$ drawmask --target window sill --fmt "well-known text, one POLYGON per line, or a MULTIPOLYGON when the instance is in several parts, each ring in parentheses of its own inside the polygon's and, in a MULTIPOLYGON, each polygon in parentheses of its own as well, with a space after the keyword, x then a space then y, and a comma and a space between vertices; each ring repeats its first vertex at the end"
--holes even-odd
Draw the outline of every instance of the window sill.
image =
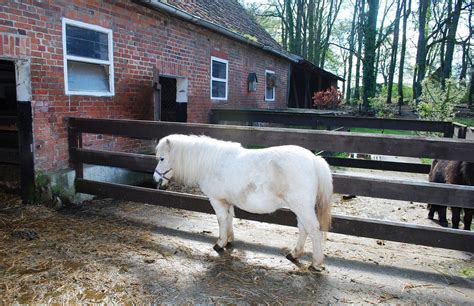
POLYGON ((70 91, 65 93, 67 94, 65 95, 72 96, 88 96, 105 97, 111 97, 115 95, 114 93, 110 92, 97 92, 79 91, 70 91))

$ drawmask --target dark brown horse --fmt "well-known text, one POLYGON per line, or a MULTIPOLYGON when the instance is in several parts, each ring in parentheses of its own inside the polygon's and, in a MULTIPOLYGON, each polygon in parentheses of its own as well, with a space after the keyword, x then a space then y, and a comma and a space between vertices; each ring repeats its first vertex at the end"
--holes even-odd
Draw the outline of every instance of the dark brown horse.
MULTIPOLYGON (((458 161, 434 160, 431 166, 429 177, 430 182, 453 184, 474 186, 474 163, 470 162, 458 161)), ((439 205, 430 205, 430 209, 428 217, 430 219, 434 219, 434 213, 438 212, 439 222, 441 226, 448 227, 448 222, 446 216, 447 207, 439 205)), ((464 208, 464 230, 470 230, 472 221, 473 209, 464 208)), ((452 207, 452 224, 453 228, 459 228, 460 216, 462 208, 456 207, 452 207)))

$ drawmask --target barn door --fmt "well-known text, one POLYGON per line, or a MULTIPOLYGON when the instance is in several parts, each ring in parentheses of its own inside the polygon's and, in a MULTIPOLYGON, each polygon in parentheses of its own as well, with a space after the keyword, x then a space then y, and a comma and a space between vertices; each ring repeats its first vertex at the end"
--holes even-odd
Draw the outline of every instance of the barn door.
POLYGON ((153 91, 152 98, 153 96, 154 113, 154 120, 157 121, 161 121, 161 85, 159 81, 159 70, 155 67, 154 66, 153 75, 153 91))

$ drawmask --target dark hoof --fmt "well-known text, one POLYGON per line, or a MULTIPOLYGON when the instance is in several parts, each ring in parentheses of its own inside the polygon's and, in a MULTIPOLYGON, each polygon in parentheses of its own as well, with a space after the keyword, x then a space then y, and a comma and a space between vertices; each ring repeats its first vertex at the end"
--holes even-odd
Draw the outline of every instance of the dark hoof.
POLYGON ((286 255, 286 258, 293 263, 298 263, 298 259, 294 257, 292 257, 294 256, 290 253, 286 255))
POLYGON ((428 219, 433 220, 434 219, 434 215, 428 215, 428 219))
POLYGON ((314 265, 310 265, 308 268, 309 271, 313 273, 321 273, 327 269, 323 266, 317 267, 312 266, 314 265))
POLYGON ((439 222, 439 224, 443 227, 448 227, 448 223, 446 222, 439 222))
POLYGON ((228 242, 225 247, 226 249, 230 250, 234 249, 234 244, 232 242, 228 242))
POLYGON ((217 244, 215 244, 213 248, 217 253, 221 255, 222 254, 224 253, 224 248, 221 247, 217 244))

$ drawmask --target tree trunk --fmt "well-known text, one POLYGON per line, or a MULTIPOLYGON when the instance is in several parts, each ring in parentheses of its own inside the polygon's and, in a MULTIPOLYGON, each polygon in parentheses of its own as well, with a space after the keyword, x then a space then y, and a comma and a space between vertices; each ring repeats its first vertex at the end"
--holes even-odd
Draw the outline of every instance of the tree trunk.
POLYGON ((389 10, 393 4, 393 0, 392 1, 389 5, 388 1, 385 2, 385 6, 384 11, 379 29, 376 36, 376 45, 377 45, 376 49, 377 53, 375 61, 375 66, 374 71, 375 69, 375 74, 377 75, 379 71, 379 66, 381 49, 380 46, 382 45, 382 41, 384 36, 383 33, 385 21, 386 18, 389 10))
POLYGON ((308 7, 308 60, 313 62, 314 58, 314 22, 315 4, 315 0, 309 0, 308 7))
POLYGON ((430 0, 420 1, 419 6, 418 39, 416 58, 416 64, 414 76, 413 91, 414 89, 414 99, 418 99, 421 94, 421 83, 425 77, 426 67, 426 32, 425 30, 428 22, 427 18, 427 14, 430 6, 430 0))
POLYGON ((376 37, 377 29, 376 27, 377 23, 377 19, 379 4, 379 0, 367 0, 368 6, 367 19, 364 25, 365 33, 364 54, 363 77, 363 84, 364 88, 363 95, 363 103, 364 111, 367 111, 369 106, 369 99, 375 96, 376 88, 376 81, 374 67, 375 69, 375 53, 376 37))
POLYGON ((350 105, 351 101, 351 84, 352 74, 353 56, 353 52, 355 45, 354 41, 355 42, 354 38, 355 34, 355 21, 358 14, 357 15, 358 10, 357 8, 358 4, 358 0, 354 1, 354 13, 351 26, 351 30, 349 40, 349 62, 348 66, 347 81, 346 100, 350 105))
POLYGON ((357 52, 359 56, 357 57, 356 68, 356 74, 354 99, 359 101, 360 97, 360 78, 361 62, 363 39, 364 20, 365 8, 365 0, 362 0, 358 3, 360 4, 359 8, 358 37, 358 50, 357 52))
POLYGON ((293 17, 293 12, 291 2, 293 1, 285 1, 285 6, 286 4, 285 11, 286 19, 288 26, 287 30, 288 42, 288 49, 291 53, 295 53, 295 35, 294 31, 295 29, 293 17))
POLYGON ((406 40, 407 26, 407 21, 411 12, 411 0, 408 0, 408 6, 407 4, 407 0, 403 0, 403 7, 404 13, 403 22, 402 29, 403 27, 402 40, 400 56, 399 72, 398 83, 398 94, 399 98, 398 102, 399 106, 399 113, 401 116, 401 107, 403 103, 404 99, 403 86, 404 68, 405 60, 406 46, 407 38, 406 40))
POLYGON ((397 7, 395 19, 394 24, 393 45, 392 49, 390 65, 389 69, 388 82, 387 100, 387 104, 391 104, 393 82, 397 57, 398 46, 399 36, 399 26, 400 22, 402 5, 401 0, 397 0, 397 7))
POLYGON ((468 104, 470 108, 474 106, 474 71, 474 67, 472 64, 471 66, 471 77, 469 89, 469 95, 468 104))
POLYGON ((295 34, 295 49, 294 47, 295 52, 294 53, 298 55, 302 55, 302 35, 301 37, 302 31, 302 26, 304 10, 303 9, 304 4, 304 0, 297 0, 296 5, 297 3, 296 14, 296 26, 294 36, 295 34))
POLYGON ((340 10, 340 8, 342 4, 342 0, 331 0, 330 8, 327 16, 326 25, 326 35, 322 44, 322 50, 321 55, 320 68, 324 68, 327 51, 328 51, 330 38, 334 24, 340 10))
POLYGON ((460 16, 462 4, 463 0, 456 0, 455 7, 450 21, 448 24, 448 31, 446 43, 446 50, 443 69, 442 74, 442 87, 444 88, 445 84, 445 80, 451 76, 452 66, 453 57, 456 40, 456 33, 460 16))
POLYGON ((319 1, 318 2, 318 8, 317 12, 320 12, 317 16, 316 24, 315 37, 315 42, 314 63, 318 66, 320 65, 321 55, 321 41, 322 33, 323 13, 326 2, 326 0, 321 0, 319 1))

